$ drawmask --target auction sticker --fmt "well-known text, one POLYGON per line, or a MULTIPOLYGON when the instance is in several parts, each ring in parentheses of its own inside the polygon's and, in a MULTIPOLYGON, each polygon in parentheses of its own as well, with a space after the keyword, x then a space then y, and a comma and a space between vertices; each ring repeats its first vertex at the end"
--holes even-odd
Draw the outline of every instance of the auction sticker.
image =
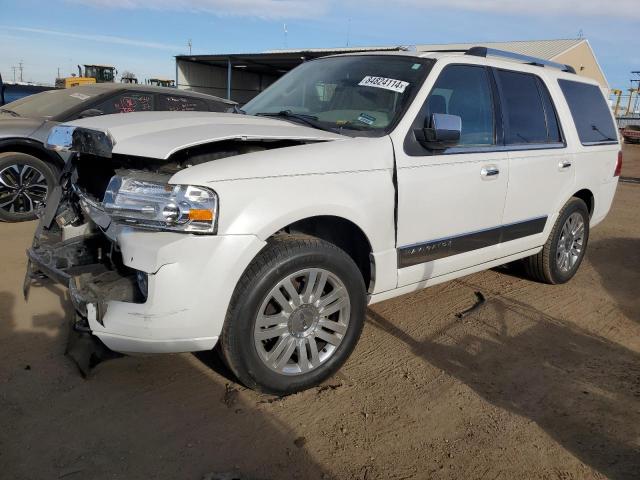
POLYGON ((366 86, 385 89, 393 91, 400 93, 404 92, 409 83, 404 81, 384 77, 370 76, 365 76, 359 84, 361 86, 366 86))
POLYGON ((374 124, 376 120, 376 118, 372 116, 365 113, 361 113, 357 119, 357 120, 370 126, 374 124))

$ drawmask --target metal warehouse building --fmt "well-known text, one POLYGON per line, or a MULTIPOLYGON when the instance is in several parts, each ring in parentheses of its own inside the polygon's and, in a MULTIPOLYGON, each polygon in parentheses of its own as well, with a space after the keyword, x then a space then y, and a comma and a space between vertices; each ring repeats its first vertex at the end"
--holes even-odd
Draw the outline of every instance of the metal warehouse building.
POLYGON ((459 44, 427 44, 411 46, 400 46, 289 50, 277 50, 258 53, 219 54, 203 55, 184 55, 176 57, 176 84, 178 88, 192 90, 232 99, 240 103, 245 103, 262 91, 281 76, 305 61, 329 55, 369 51, 387 51, 416 50, 421 52, 451 50, 466 50, 474 46, 481 46, 509 51, 570 65, 581 75, 591 78, 599 82, 608 95, 609 85, 590 45, 586 39, 548 40, 499 42, 483 42, 459 44))

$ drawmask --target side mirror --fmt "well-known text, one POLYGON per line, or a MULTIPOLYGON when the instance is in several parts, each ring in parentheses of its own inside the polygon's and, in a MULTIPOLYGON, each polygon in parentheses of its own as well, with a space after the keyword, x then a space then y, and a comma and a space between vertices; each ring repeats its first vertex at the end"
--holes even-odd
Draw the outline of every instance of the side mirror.
POLYGON ((85 118, 103 115, 104 114, 101 110, 97 109, 88 109, 83 111, 79 114, 77 118, 82 119, 80 118, 85 118))
POLYGON ((461 137, 462 125, 461 116, 438 113, 434 113, 425 122, 425 128, 414 130, 416 138, 421 145, 430 150, 442 150, 457 145, 461 137))

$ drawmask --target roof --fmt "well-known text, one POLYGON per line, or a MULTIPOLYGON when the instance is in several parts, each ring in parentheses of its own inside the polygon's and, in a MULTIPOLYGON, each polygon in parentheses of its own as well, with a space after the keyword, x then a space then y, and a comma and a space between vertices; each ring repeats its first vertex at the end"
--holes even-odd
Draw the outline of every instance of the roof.
POLYGON ((234 68, 252 72, 269 74, 279 76, 294 68, 304 61, 330 55, 350 53, 378 51, 397 51, 406 50, 408 47, 396 46, 388 46, 384 47, 372 47, 322 48, 275 50, 257 53, 235 53, 204 55, 182 55, 176 56, 176 61, 185 61, 225 68, 231 63, 234 68))
POLYGON ((152 86, 139 84, 123 83, 108 83, 100 83, 70 87, 68 90, 73 92, 82 93, 92 96, 104 94, 116 90, 133 90, 153 93, 178 94, 183 96, 196 97, 208 100, 214 100, 232 105, 236 103, 219 97, 192 91, 166 87, 152 86))
POLYGON ((422 52, 448 50, 466 50, 475 46, 480 46, 502 50, 510 51, 516 53, 536 57, 547 60, 551 60, 566 51, 585 41, 585 39, 561 39, 557 40, 544 40, 522 41, 496 42, 480 42, 466 43, 444 44, 430 44, 416 45, 416 50, 422 52))
POLYGON ((266 54, 289 53, 320 53, 324 55, 329 54, 334 54, 355 52, 376 51, 395 51, 408 50, 408 47, 402 46, 373 46, 371 47, 346 47, 324 48, 310 48, 299 50, 301 49, 281 49, 271 50, 262 52, 266 54))

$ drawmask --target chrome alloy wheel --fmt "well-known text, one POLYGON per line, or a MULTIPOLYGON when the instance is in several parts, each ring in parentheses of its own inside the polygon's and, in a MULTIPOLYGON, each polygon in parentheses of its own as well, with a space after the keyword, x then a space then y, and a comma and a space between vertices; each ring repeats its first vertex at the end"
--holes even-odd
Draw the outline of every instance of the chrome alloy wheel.
POLYGON ((268 368, 280 374, 295 375, 306 373, 317 368, 331 358, 341 343, 348 329, 350 314, 350 301, 348 292, 342 281, 329 271, 319 268, 312 268, 299 271, 284 278, 269 292, 262 302, 254 325, 254 341, 259 357, 268 368))
POLYGON ((565 273, 571 271, 580 257, 583 249, 585 228, 583 217, 578 213, 574 211, 566 220, 562 228, 560 236, 557 244, 556 253, 556 263, 559 270, 565 273))
POLYGON ((0 171, 0 208, 11 213, 30 213, 46 200, 48 190, 47 181, 45 175, 36 168, 30 165, 16 163, 5 168, 0 171))

